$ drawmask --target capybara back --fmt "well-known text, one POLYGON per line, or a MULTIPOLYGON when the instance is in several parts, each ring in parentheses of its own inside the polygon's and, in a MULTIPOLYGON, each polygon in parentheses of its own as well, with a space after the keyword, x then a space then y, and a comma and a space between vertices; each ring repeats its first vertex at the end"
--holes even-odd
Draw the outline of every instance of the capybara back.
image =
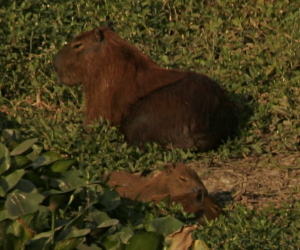
POLYGON ((124 118, 124 122, 122 127, 127 141, 132 144, 140 146, 149 141, 165 144, 172 142, 174 147, 185 148, 197 147, 201 151, 214 148, 218 145, 236 132, 238 123, 235 111, 235 105, 226 99, 225 95, 215 82, 203 75, 195 74, 173 84, 161 88, 151 93, 139 101, 134 107, 129 115, 124 118))

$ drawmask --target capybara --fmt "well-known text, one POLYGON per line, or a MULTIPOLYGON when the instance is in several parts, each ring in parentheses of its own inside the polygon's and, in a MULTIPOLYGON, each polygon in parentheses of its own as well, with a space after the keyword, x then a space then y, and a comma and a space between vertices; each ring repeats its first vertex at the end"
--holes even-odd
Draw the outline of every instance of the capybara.
POLYGON ((116 191, 122 196, 133 200, 137 198, 140 200, 148 201, 149 197, 157 197, 161 196, 160 200, 169 195, 172 196, 201 191, 205 195, 207 195, 207 190, 196 172, 184 164, 180 163, 172 164, 170 163, 165 166, 163 171, 158 170, 144 176, 139 173, 132 173, 124 171, 114 171, 110 173, 104 178, 109 177, 108 184, 111 186, 117 186, 116 191))
POLYGON ((200 152, 216 148, 219 144, 237 132, 238 126, 236 105, 228 99, 222 88, 214 81, 205 75, 192 72, 184 72, 161 68, 152 60, 140 51, 119 37, 114 31, 110 25, 107 26, 94 29, 76 36, 73 41, 65 45, 57 54, 54 59, 54 68, 60 82, 67 85, 82 84, 86 102, 86 111, 85 126, 102 118, 104 121, 108 121, 113 125, 119 125, 129 144, 142 146, 147 142, 156 142, 164 145, 171 144, 175 147, 186 148, 197 147, 200 152))
POLYGON ((199 222, 203 223, 203 216, 210 220, 219 216, 221 209, 213 199, 208 196, 207 190, 196 172, 184 164, 180 163, 175 164, 167 164, 164 170, 162 171, 157 170, 145 176, 140 173, 132 173, 124 171, 114 171, 105 175, 104 180, 108 180, 107 184, 112 187, 114 187, 121 197, 126 198, 131 201, 137 201, 148 202, 153 201, 156 203, 160 202, 168 196, 170 197, 170 202, 174 202, 181 203, 185 211, 192 213, 194 213, 196 218, 200 218, 199 222))

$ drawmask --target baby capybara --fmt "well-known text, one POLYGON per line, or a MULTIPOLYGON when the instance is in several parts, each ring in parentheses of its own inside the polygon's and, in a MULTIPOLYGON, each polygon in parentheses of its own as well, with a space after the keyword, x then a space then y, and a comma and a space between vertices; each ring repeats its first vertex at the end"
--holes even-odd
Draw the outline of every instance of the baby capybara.
POLYGON ((170 197, 170 203, 173 202, 180 203, 186 212, 194 213, 199 222, 203 224, 204 222, 204 216, 209 220, 217 218, 222 210, 212 197, 208 196, 207 190, 196 172, 185 165, 180 163, 166 165, 163 171, 155 171, 145 176, 140 173, 131 173, 124 171, 113 171, 104 176, 104 178, 109 186, 114 187, 121 197, 133 202, 139 201, 144 202, 148 202, 153 201, 157 203, 163 200, 167 197, 170 197))
POLYGON ((207 195, 207 190, 199 177, 196 172, 184 164, 180 163, 172 164, 170 163, 165 166, 163 171, 156 170, 151 173, 145 176, 138 173, 134 174, 129 172, 123 171, 114 171, 108 174, 109 178, 108 184, 111 186, 117 186, 117 191, 124 197, 134 200, 138 196, 140 200, 148 200, 150 196, 160 196, 164 198, 169 195, 172 196, 201 191, 205 195, 207 195))

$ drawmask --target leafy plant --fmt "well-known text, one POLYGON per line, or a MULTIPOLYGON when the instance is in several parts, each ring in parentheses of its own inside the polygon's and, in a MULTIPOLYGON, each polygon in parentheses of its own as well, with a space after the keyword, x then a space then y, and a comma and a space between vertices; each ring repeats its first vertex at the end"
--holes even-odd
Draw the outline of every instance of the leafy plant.
MULTIPOLYGON (((151 204, 125 205, 116 193, 99 180, 103 173, 112 170, 142 171, 168 162, 183 161, 198 161, 211 162, 214 158, 233 159, 248 157, 268 156, 272 160, 275 156, 299 154, 300 137, 299 39, 300 35, 299 22, 300 7, 298 1, 245 1, 215 0, 203 1, 187 0, 159 1, 139 0, 127 1, 115 0, 111 1, 29 0, 0 1, 0 14, 1 41, 0 48, 0 127, 1 131, 0 162, 0 249, 130 249, 134 240, 134 247, 140 247, 139 243, 152 238, 153 248, 169 247, 166 235, 178 230, 180 223, 170 209, 172 217, 159 215, 151 204), (240 110, 241 129, 238 137, 225 143, 216 151, 201 153, 192 150, 166 149, 154 144, 149 144, 146 151, 128 146, 117 129, 101 122, 88 133, 82 129, 84 99, 80 86, 73 88, 59 85, 52 68, 52 60, 55 53, 74 36, 84 31, 104 24, 108 20, 114 21, 118 34, 148 55, 161 66, 195 71, 206 74, 220 82, 237 103, 240 110)), ((272 208, 260 212, 238 207, 226 217, 221 217, 218 221, 194 230, 194 248, 198 245, 224 249, 263 249, 294 248, 299 244, 298 227, 299 209, 297 201, 280 209, 272 208)))

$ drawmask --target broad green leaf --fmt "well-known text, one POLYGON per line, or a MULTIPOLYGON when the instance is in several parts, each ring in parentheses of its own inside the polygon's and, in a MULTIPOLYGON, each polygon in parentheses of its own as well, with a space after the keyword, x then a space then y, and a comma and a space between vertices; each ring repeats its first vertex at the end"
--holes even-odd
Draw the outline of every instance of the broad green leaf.
MULTIPOLYGON (((103 250, 103 247, 100 247, 93 243, 89 245, 84 244, 84 242, 79 244, 78 244, 76 249, 79 250, 103 250)), ((105 249, 109 249, 111 248, 107 248, 105 249)), ((111 250, 113 250, 112 248, 111 250)))
POLYGON ((108 213, 104 212, 98 210, 94 210, 88 214, 87 219, 92 222, 98 225, 106 221, 107 220, 111 219, 110 218, 107 214, 108 213))
POLYGON ((55 245, 56 245, 55 249, 74 249, 84 238, 84 236, 90 233, 90 229, 83 229, 79 230, 75 227, 71 227, 61 230, 57 238, 56 237, 56 241, 55 245))
POLYGON ((134 235, 133 229, 129 227, 122 227, 122 230, 121 228, 120 232, 115 233, 115 236, 119 238, 122 242, 127 243, 130 238, 134 235))
POLYGON ((121 200, 119 195, 116 191, 112 191, 108 189, 104 188, 103 189, 104 193, 103 194, 101 197, 100 203, 104 206, 103 211, 111 211, 113 210, 121 204, 121 200))
POLYGON ((52 231, 45 231, 47 232, 43 232, 38 234, 33 237, 33 240, 35 240, 39 239, 52 237, 52 236, 54 232, 52 231))
POLYGON ((155 232, 142 232, 132 236, 129 240, 127 245, 125 247, 126 250, 142 250, 140 249, 147 250, 162 250, 163 248, 164 237, 160 234, 155 232))
POLYGON ((170 234, 178 230, 183 226, 184 226, 184 223, 170 216, 165 216, 167 217, 156 218, 151 222, 149 227, 149 231, 154 231, 159 233, 165 236, 170 234))
POLYGON ((20 180, 24 174, 26 172, 22 169, 20 169, 15 171, 9 175, 1 179, 0 180, 0 196, 5 196, 7 192, 15 186, 20 180))
POLYGON ((74 159, 62 159, 64 160, 59 160, 52 164, 51 166, 51 170, 56 173, 56 172, 60 173, 64 173, 65 172, 72 166, 76 163, 76 160, 74 159))
POLYGON ((4 238, 3 237, 3 242, 1 239, 0 244, 1 249, 5 250, 14 249, 22 249, 23 239, 18 236, 14 235, 15 234, 7 233, 7 231, 4 238))
POLYGON ((114 236, 116 235, 110 235, 104 239, 101 243, 105 249, 116 250, 124 250, 126 245, 121 242, 120 241, 117 237, 114 236))
POLYGON ((77 227, 66 227, 68 228, 63 227, 60 231, 56 239, 56 243, 57 242, 68 239, 76 237, 81 237, 89 233, 90 231, 90 229, 84 229, 78 230, 77 227))
POLYGON ((4 249, 2 244, 4 243, 3 240, 4 242, 4 237, 7 233, 7 228, 12 224, 12 220, 11 220, 5 219, 7 220, 0 220, 0 249, 4 249))
POLYGON ((12 167, 19 169, 20 168, 26 167, 26 165, 28 165, 31 161, 26 157, 28 156, 22 155, 18 155, 11 158, 11 163, 12 167))
POLYGON ((27 249, 50 249, 51 247, 51 238, 49 238, 53 235, 51 233, 50 235, 42 233, 37 235, 31 239, 30 240, 26 245, 27 249))
POLYGON ((38 193, 38 191, 34 184, 33 183, 29 181, 24 179, 20 179, 20 180, 15 187, 17 189, 21 191, 21 192, 28 193, 38 193))
POLYGON ((73 230, 67 235, 66 239, 68 239, 80 237, 84 236, 90 233, 91 230, 89 229, 81 229, 79 230, 74 227, 72 228, 73 230))
POLYGON ((49 152, 44 153, 40 156, 37 157, 29 166, 36 168, 41 166, 50 164, 56 161, 61 159, 61 156, 55 152, 51 151, 47 151, 49 152))
MULTIPOLYGON (((17 218, 18 223, 23 227, 23 230, 27 239, 30 239, 37 233, 29 227, 28 227, 26 222, 22 219, 24 218, 20 219, 22 218, 17 218)), ((29 214, 26 216, 30 216, 32 219, 34 215, 33 214, 29 214)))
POLYGON ((11 193, 7 198, 5 202, 5 207, 9 212, 12 216, 20 216, 36 212, 39 208, 39 205, 45 197, 44 196, 39 194, 25 193, 11 193))
POLYGON ((80 188, 81 187, 86 186, 86 183, 81 177, 80 171, 76 170, 71 170, 62 174, 61 178, 59 180, 58 178, 59 186, 62 191, 68 191, 74 189, 80 188))
POLYGON ((42 154, 43 148, 42 146, 37 146, 39 145, 35 144, 32 147, 32 152, 31 152, 27 154, 26 153, 26 157, 31 161, 34 161, 36 158, 42 154))
MULTIPOLYGON (((43 188, 41 187, 45 188, 47 185, 48 184, 43 177, 45 177, 46 176, 42 176, 36 171, 37 172, 33 171, 27 171, 23 177, 23 179, 25 179, 29 181, 38 188, 43 188)), ((47 180, 47 177, 46 178, 47 180)))
POLYGON ((72 166, 73 166, 76 161, 75 159, 63 159, 61 160, 55 161, 54 163, 43 167, 43 174, 54 179, 60 179, 62 173, 64 173, 72 166))
POLYGON ((43 205, 47 205, 49 209, 53 212, 57 210, 61 205, 63 203, 67 203, 68 200, 69 202, 70 197, 72 194, 74 190, 65 191, 51 190, 46 192, 43 194, 47 197, 43 200, 43 205))
POLYGON ((6 129, 2 131, 2 134, 5 140, 8 144, 11 147, 15 147, 19 144, 18 141, 21 140, 20 133, 18 131, 11 129, 6 129))
POLYGON ((115 225, 117 225, 119 222, 119 220, 115 219, 110 219, 108 220, 107 220, 100 224, 97 228, 104 228, 109 227, 115 225))
POLYGON ((110 226, 118 224, 120 222, 116 219, 111 219, 107 214, 107 213, 97 210, 93 211, 94 212, 89 213, 88 218, 90 221, 96 224, 97 228, 101 228, 110 227, 110 226))
POLYGON ((78 238, 73 238, 61 241, 55 244, 54 250, 71 250, 76 249, 77 246, 84 241, 84 237, 76 237, 78 238))
POLYGON ((11 162, 10 155, 8 150, 0 141, 0 177, 1 175, 1 174, 5 172, 10 168, 11 162))
POLYGON ((21 241, 24 246, 28 240, 32 238, 32 236, 36 233, 29 227, 30 222, 34 220, 34 214, 27 214, 29 215, 22 216, 22 218, 19 217, 14 219, 12 223, 9 226, 6 231, 7 236, 8 235, 10 234, 18 237, 21 241))
POLYGON ((37 234, 29 241, 31 242, 27 242, 27 248, 30 249, 50 249, 51 247, 51 240, 54 234, 54 233, 57 229, 57 228, 53 231, 48 231, 37 234))
POLYGON ((15 217, 11 215, 8 211, 9 210, 3 209, 5 210, 0 211, 0 222, 4 220, 8 220, 7 219, 11 220, 15 219, 15 217))
POLYGON ((120 242, 127 243, 130 238, 134 235, 134 233, 131 228, 127 227, 122 227, 122 229, 118 232, 114 233, 116 234, 109 235, 106 239, 110 240, 111 241, 115 241, 120 242))
POLYGON ((38 138, 34 138, 36 139, 29 139, 20 143, 20 144, 11 151, 10 155, 13 156, 19 155, 23 153, 28 150, 28 149, 32 147, 32 145, 38 141, 38 138))
POLYGON ((127 244, 129 240, 134 234, 132 230, 128 227, 123 227, 120 231, 106 237, 102 242, 102 243, 106 250, 107 249, 111 249, 120 250, 125 249, 125 245, 127 244))

